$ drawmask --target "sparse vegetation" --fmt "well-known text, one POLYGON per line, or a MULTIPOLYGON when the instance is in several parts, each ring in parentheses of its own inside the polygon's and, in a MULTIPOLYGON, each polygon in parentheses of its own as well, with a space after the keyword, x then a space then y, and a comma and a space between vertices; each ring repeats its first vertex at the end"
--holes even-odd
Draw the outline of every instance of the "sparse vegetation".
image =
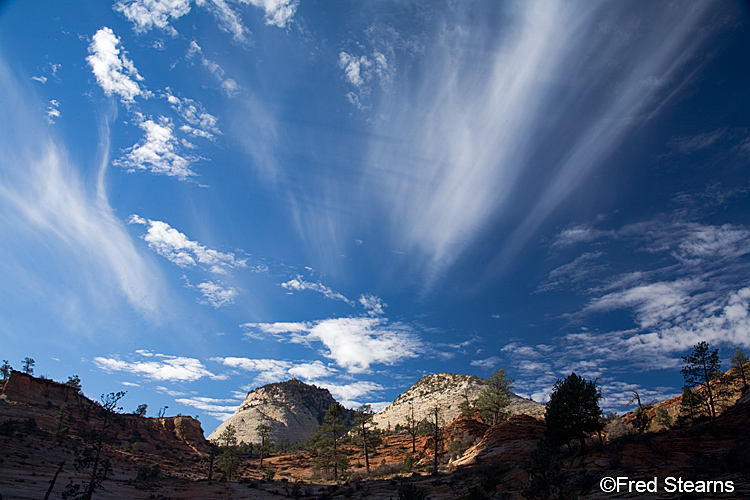
POLYGON ((366 472, 370 473, 370 467, 369 458, 381 441, 380 436, 377 430, 377 425, 373 423, 373 419, 374 413, 369 405, 362 405, 357 411, 355 415, 354 428, 359 441, 361 444, 365 461, 366 472))

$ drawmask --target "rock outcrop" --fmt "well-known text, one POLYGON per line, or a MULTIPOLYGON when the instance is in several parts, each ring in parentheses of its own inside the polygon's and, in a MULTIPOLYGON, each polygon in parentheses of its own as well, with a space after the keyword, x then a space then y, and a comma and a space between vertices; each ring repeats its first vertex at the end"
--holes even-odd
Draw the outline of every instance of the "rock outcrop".
MULTIPOLYGON (((291 443, 303 442, 316 432, 317 428, 322 422, 327 409, 335 401, 328 390, 303 383, 295 378, 289 381, 265 385, 248 393, 245 399, 233 415, 214 430, 207 439, 215 442, 228 425, 235 427, 237 442, 257 443, 261 442, 255 428, 262 423, 271 427, 270 437, 272 442, 277 443, 287 441, 291 443)), ((345 410, 344 419, 349 425, 353 420, 353 411, 345 410)))
MULTIPOLYGON (((486 384, 480 377, 442 373, 423 377, 404 393, 398 396, 396 400, 374 416, 373 421, 378 424, 380 429, 393 429, 397 425, 405 426, 407 422, 407 416, 414 415, 415 420, 420 421, 428 416, 436 405, 440 408, 440 417, 446 424, 453 421, 461 414, 459 406, 467 400, 474 401, 486 384)), ((543 418, 545 406, 511 393, 511 403, 508 410, 512 415, 523 414, 543 418)))
POLYGON ((463 455, 452 462, 454 466, 473 465, 491 462, 518 463, 528 458, 531 453, 537 446, 544 433, 545 425, 543 421, 528 415, 518 414, 487 429, 480 441, 465 451, 463 455))

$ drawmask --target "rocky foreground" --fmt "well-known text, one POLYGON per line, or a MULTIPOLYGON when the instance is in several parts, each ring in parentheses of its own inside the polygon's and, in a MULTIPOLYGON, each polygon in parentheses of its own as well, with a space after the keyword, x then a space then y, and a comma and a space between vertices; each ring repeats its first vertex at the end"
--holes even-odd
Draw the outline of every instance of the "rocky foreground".
MULTIPOLYGON (((350 470, 347 482, 339 484, 322 479, 314 466, 312 453, 276 454, 265 458, 262 470, 257 455, 240 454, 240 471, 230 482, 207 481, 210 467, 209 444, 203 437, 199 421, 188 417, 149 418, 133 415, 116 415, 114 436, 105 444, 104 454, 112 463, 112 472, 93 498, 112 499, 305 498, 354 498, 399 499, 399 491, 408 498, 451 499, 482 499, 522 500, 521 493, 529 481, 528 462, 545 430, 544 421, 530 415, 518 414, 490 427, 477 418, 460 417, 443 428, 438 445, 440 476, 431 476, 435 445, 433 436, 419 435, 413 443, 409 434, 387 434, 371 459, 371 472, 367 473, 361 451, 354 445, 346 445, 350 470), (404 462, 412 461, 412 470, 404 470, 404 462)), ((714 425, 707 422, 682 429, 666 429, 641 435, 633 433, 589 439, 589 453, 579 456, 574 449, 548 468, 557 482, 571 485, 584 498, 750 498, 750 391, 720 415, 714 425), (712 481, 732 482, 734 492, 721 494, 665 493, 664 482, 669 477, 697 483, 712 481), (606 477, 625 477, 635 480, 659 479, 660 492, 601 492, 600 481, 606 477)), ((3 386, 0 401, 0 493, 2 500, 41 499, 50 491, 49 499, 60 499, 66 484, 84 481, 85 474, 73 468, 75 452, 86 447, 85 435, 101 424, 92 408, 94 404, 71 386, 14 372, 3 386), (60 414, 64 408, 69 432, 60 434, 60 414)))

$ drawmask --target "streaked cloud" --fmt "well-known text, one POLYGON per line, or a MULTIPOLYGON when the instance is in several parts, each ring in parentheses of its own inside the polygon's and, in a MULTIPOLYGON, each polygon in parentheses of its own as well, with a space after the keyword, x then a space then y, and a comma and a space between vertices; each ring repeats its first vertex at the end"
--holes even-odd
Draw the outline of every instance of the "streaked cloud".
POLYGON ((355 303, 342 294, 331 289, 321 283, 314 283, 306 281, 299 275, 294 279, 290 280, 281 284, 282 287, 291 291, 301 291, 310 290, 319 293, 332 300, 339 300, 344 302, 351 306, 355 303))
POLYGON ((224 69, 217 63, 206 58, 200 46, 194 41, 192 41, 187 52, 187 58, 190 59, 197 57, 202 65, 216 78, 220 85, 221 90, 229 97, 233 97, 236 96, 240 88, 235 80, 226 76, 224 69))
POLYGON ((137 95, 146 97, 150 94, 143 89, 138 82, 143 80, 133 63, 119 47, 120 40, 109 27, 104 27, 96 32, 88 49, 90 54, 86 59, 94 74, 98 83, 102 88, 107 96, 118 95, 123 103, 132 102, 137 95))

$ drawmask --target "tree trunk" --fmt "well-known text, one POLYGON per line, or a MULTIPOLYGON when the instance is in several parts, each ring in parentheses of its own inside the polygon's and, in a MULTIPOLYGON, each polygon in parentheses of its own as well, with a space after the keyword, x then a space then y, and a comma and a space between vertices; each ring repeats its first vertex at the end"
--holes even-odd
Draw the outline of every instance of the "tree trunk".
POLYGON ((368 443, 366 426, 364 420, 362 423, 362 428, 363 446, 365 458, 366 471, 369 475, 370 469, 369 462, 368 443))
POLYGON ((48 500, 53 489, 56 481, 59 474, 62 470, 65 463, 63 460, 60 464, 58 469, 54 475, 49 488, 44 498, 44 500, 48 500))

